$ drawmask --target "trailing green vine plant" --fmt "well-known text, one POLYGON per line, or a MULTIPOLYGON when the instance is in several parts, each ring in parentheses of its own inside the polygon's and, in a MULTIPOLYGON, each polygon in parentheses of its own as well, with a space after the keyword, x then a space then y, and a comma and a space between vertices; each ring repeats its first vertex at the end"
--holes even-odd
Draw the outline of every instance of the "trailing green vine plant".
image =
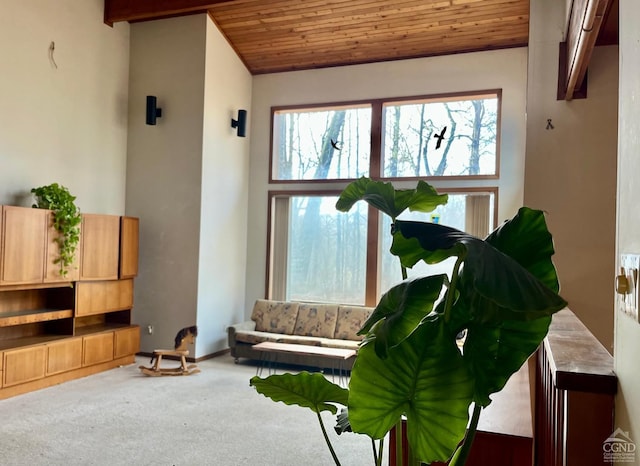
MULTIPOLYGON (((359 333, 365 336, 353 366, 348 391, 321 377, 309 377, 307 373, 273 375, 266 378, 253 377, 250 383, 262 394, 274 400, 310 408, 317 413, 324 411, 337 412, 336 405, 346 406, 338 417, 336 432, 352 431, 380 441, 380 448, 374 450, 374 464, 382 463, 382 440, 402 419, 406 419, 408 441, 412 455, 418 463, 447 462, 452 466, 464 465, 470 450, 482 409, 491 403, 491 395, 499 391, 536 349, 546 335, 553 314, 566 306, 567 302, 558 295, 559 283, 551 257, 554 253, 553 243, 542 212, 524 207, 483 240, 453 228, 428 222, 404 221, 397 218, 405 211, 430 212, 447 201, 447 196, 438 194, 434 188, 421 180, 415 189, 397 190, 389 183, 362 178, 348 185, 337 202, 338 211, 348 211, 357 202, 363 200, 392 218, 392 253, 400 259, 403 281, 386 292, 359 333), (443 274, 407 279, 407 269, 422 261, 433 265, 450 257, 457 258, 450 276, 443 274), (458 337, 464 330, 467 334, 461 350, 458 337)), ((331 445, 318 415, 335 464, 340 465, 331 445)))
POLYGON ((75 204, 76 197, 72 195, 66 187, 62 186, 57 183, 34 188, 30 191, 35 195, 36 201, 32 206, 33 208, 50 209, 52 212, 52 223, 58 234, 55 240, 59 248, 59 255, 54 262, 60 266, 59 272, 62 277, 66 277, 68 272, 68 268, 72 265, 75 258, 75 252, 80 240, 80 236, 81 214, 79 209, 75 204))

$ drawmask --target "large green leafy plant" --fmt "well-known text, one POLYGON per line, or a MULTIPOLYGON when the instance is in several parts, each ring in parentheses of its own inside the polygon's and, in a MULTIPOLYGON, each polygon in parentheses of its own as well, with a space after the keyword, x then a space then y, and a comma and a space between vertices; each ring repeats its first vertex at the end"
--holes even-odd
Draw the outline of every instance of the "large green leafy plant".
POLYGON ((75 252, 80 239, 80 226, 82 218, 79 208, 75 204, 76 197, 70 194, 69 190, 65 187, 56 183, 35 188, 30 191, 35 195, 36 201, 32 207, 52 210, 52 223, 58 234, 55 240, 58 245, 59 251, 59 256, 54 260, 59 266, 60 276, 65 277, 75 258, 75 252))
MULTIPOLYGON (((338 432, 349 430, 380 440, 380 447, 374 451, 376 465, 382 462, 382 439, 401 419, 406 418, 408 442, 416 459, 422 462, 447 461, 458 466, 466 461, 482 408, 491 404, 491 394, 498 392, 536 349, 547 333, 552 314, 568 304, 558 295, 558 279, 550 257, 555 253, 542 211, 524 208, 483 240, 444 225, 397 219, 405 210, 429 212, 447 201, 447 196, 438 194, 428 183, 420 181, 416 189, 396 190, 391 184, 362 178, 348 185, 338 200, 337 209, 347 211, 357 202, 363 200, 391 217, 393 238, 391 253, 400 259, 403 281, 385 293, 359 334, 366 335, 353 367, 348 391, 320 377, 310 378, 306 373, 273 375, 265 379, 254 377, 250 382, 261 393, 275 400, 307 407, 318 413, 325 411, 337 412, 336 404, 348 407, 338 418, 338 432), (450 276, 443 274, 407 279, 406 269, 422 261, 432 265, 450 257, 456 257, 450 276), (466 332, 462 349, 458 337, 466 332)), ((340 464, 325 433, 335 464, 340 464)))

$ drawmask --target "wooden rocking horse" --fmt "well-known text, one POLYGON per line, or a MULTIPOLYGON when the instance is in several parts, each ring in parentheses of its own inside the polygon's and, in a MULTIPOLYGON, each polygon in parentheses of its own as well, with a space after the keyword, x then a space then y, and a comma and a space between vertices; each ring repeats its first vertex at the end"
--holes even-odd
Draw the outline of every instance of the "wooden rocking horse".
POLYGON ((177 375, 190 375, 201 371, 196 364, 187 365, 186 361, 186 357, 189 353, 187 346, 194 343, 197 336, 197 326, 192 326, 181 329, 177 334, 175 338, 175 346, 174 350, 154 350, 150 363, 153 364, 151 367, 139 366, 139 369, 145 374, 150 376, 177 375), (175 356, 180 357, 181 366, 172 368, 161 368, 160 366, 163 356, 175 356))

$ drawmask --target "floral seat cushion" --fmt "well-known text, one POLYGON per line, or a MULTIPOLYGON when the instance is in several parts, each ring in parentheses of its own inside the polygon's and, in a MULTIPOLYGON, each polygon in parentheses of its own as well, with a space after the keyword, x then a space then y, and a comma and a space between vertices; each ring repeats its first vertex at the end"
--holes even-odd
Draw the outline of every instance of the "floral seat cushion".
POLYGON ((371 314, 373 310, 369 308, 354 306, 339 306, 338 311, 338 315, 335 332, 333 338, 343 340, 350 340, 361 341, 364 337, 357 334, 371 314))
POLYGON ((338 305, 324 304, 311 304, 301 303, 298 308, 298 315, 295 326, 294 333, 296 335, 332 338, 335 332, 338 309, 338 305))
POLYGON ((252 311, 251 319, 256 323, 255 331, 287 334, 293 334, 294 329, 298 312, 299 303, 264 300, 257 300, 252 311))

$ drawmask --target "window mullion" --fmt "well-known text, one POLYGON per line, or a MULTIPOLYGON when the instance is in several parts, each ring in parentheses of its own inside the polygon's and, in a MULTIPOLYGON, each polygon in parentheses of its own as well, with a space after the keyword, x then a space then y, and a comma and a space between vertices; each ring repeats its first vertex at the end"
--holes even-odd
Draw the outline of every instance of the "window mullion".
POLYGON ((367 241, 366 273, 365 286, 365 306, 375 306, 378 300, 379 276, 379 268, 378 263, 380 246, 379 243, 379 211, 370 205, 368 210, 367 241))
POLYGON ((382 129, 383 125, 382 121, 383 117, 382 108, 383 108, 382 101, 373 101, 371 105, 372 110, 371 121, 371 141, 370 164, 369 172, 372 179, 378 179, 381 177, 382 155, 382 150, 381 146, 382 142, 382 129))

